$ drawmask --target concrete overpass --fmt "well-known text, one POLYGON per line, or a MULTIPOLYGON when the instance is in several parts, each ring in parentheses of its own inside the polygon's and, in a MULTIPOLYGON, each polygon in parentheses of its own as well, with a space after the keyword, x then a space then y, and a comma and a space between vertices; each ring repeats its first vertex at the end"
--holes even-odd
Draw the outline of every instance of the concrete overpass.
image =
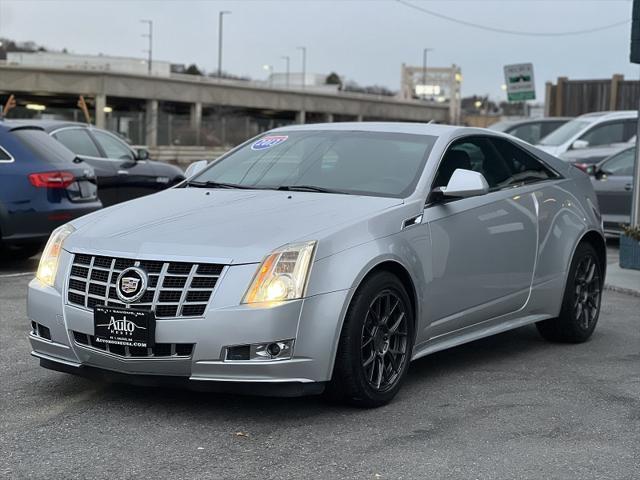
POLYGON ((36 95, 43 98, 61 95, 73 96, 80 95, 94 98, 94 115, 96 126, 105 127, 105 107, 117 99, 130 99, 143 102, 146 142, 150 146, 156 145, 158 136, 158 112, 159 102, 174 102, 189 105, 189 120, 191 127, 199 132, 202 124, 202 109, 210 106, 223 107, 236 107, 271 112, 290 112, 298 123, 313 121, 362 120, 432 122, 449 123, 449 108, 447 104, 398 99, 391 97, 344 92, 328 93, 299 88, 273 88, 258 82, 235 81, 180 74, 172 74, 168 76, 144 76, 113 72, 57 69, 0 64, 0 93, 22 95, 36 95))

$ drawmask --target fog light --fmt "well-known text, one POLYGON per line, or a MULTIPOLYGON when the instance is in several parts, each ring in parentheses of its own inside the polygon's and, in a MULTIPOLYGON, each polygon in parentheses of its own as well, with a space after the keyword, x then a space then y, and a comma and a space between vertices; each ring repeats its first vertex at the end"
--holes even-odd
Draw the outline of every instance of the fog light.
POLYGON ((286 341, 282 341, 265 344, 260 344, 252 345, 252 352, 251 359, 278 359, 291 358, 293 340, 288 340, 286 341))
POLYGON ((277 357, 281 352, 281 347, 276 343, 272 343, 267 346, 267 352, 273 357, 277 357))
POLYGON ((292 358, 294 339, 266 343, 239 345, 226 347, 225 361, 240 361, 245 360, 256 361, 283 360, 292 358))

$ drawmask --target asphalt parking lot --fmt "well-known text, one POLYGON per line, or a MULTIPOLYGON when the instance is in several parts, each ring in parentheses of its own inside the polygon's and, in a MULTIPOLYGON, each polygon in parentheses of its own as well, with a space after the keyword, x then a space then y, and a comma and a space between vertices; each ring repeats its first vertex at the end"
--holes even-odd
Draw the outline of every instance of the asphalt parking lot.
POLYGON ((25 288, 31 277, 20 273, 35 270, 35 261, 0 267, 0 426, 0 478, 86 479, 95 478, 359 478, 570 479, 640 479, 640 298, 606 290, 599 325, 591 342, 579 345, 554 345, 541 340, 534 327, 522 328, 415 361, 401 393, 391 405, 373 411, 328 405, 314 397, 293 399, 255 398, 103 384, 42 369, 28 351, 25 288))

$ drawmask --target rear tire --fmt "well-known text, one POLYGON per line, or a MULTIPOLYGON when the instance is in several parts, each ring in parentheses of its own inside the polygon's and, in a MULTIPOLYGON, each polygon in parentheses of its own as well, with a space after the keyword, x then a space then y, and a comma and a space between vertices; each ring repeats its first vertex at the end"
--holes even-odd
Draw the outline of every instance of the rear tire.
POLYGON ((600 260, 595 249, 589 243, 580 243, 577 248, 570 267, 559 317, 539 322, 536 325, 541 336, 547 340, 556 342, 575 343, 584 342, 590 338, 596 326, 600 312, 603 278, 600 260))
POLYGON ((411 356, 414 334, 414 317, 409 297, 403 285, 397 277, 389 272, 381 271, 373 275, 360 286, 351 302, 345 320, 339 342, 332 380, 327 386, 326 395, 330 400, 345 402, 356 406, 370 408, 382 406, 390 402, 399 390, 407 371, 411 356))

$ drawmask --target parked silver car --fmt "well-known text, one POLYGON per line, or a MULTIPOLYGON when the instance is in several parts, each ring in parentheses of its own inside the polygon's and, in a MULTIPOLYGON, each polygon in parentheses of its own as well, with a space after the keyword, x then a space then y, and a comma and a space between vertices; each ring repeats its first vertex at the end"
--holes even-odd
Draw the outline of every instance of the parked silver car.
POLYGON ((610 156, 601 162, 595 167, 592 178, 592 182, 599 202, 605 231, 609 234, 618 235, 622 230, 622 225, 630 223, 632 201, 633 179, 635 160, 635 147, 629 147, 624 150, 610 156))
POLYGON ((249 140, 177 187, 92 214, 64 225, 52 235, 29 290, 28 305, 33 353, 45 368, 141 383, 164 381, 219 389, 288 395, 321 392, 363 406, 379 406, 391 400, 400 388, 410 361, 440 350, 534 322, 545 339, 578 343, 589 339, 598 319, 607 256, 597 201, 587 174, 510 136, 488 130, 424 124, 338 123, 284 127, 249 140))
POLYGON ((603 112, 595 112, 582 115, 566 123, 539 141, 537 145, 541 150, 556 156, 562 156, 565 152, 587 148, 627 142, 637 134, 638 111, 605 111, 603 112))
POLYGON ((525 118, 506 120, 498 122, 489 126, 489 129, 510 134, 527 142, 534 145, 538 143, 542 139, 572 119, 568 117, 540 117, 538 118, 525 118))

